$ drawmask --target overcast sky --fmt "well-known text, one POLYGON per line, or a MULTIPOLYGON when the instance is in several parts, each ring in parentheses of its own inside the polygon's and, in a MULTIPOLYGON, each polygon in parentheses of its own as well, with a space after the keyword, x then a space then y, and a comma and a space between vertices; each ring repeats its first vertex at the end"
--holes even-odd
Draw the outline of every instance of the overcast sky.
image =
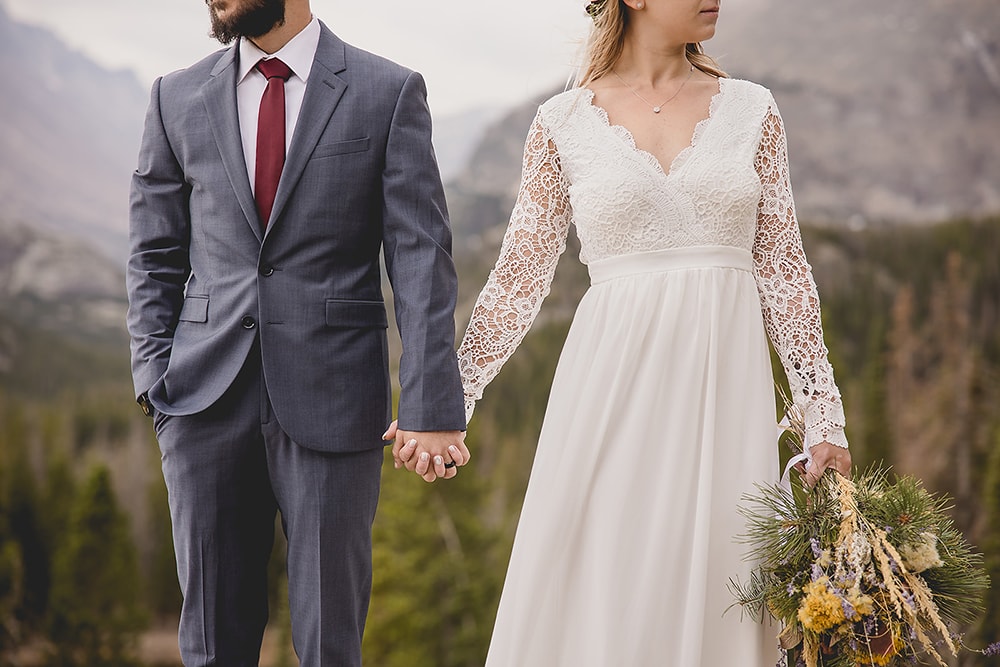
MULTIPOLYGON (((313 12, 346 41, 385 56, 426 74, 431 106, 437 115, 496 105, 504 109, 566 81, 579 54, 579 45, 587 33, 589 19, 583 11, 585 0, 312 0, 313 12)), ((69 44, 107 67, 133 69, 146 87, 155 76, 190 64, 220 46, 207 37, 208 15, 203 0, 0 0, 16 19, 52 29, 69 44)))

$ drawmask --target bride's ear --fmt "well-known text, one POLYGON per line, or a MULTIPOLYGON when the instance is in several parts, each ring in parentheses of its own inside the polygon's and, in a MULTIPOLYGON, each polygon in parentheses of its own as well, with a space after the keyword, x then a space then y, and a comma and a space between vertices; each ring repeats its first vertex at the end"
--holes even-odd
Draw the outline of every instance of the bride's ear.
POLYGON ((626 6, 635 11, 639 11, 645 8, 645 0, 621 0, 626 6))

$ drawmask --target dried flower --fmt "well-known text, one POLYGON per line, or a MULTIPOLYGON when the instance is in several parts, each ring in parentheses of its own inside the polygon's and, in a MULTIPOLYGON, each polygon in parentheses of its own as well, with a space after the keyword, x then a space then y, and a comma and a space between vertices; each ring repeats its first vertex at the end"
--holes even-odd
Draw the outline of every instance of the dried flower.
POLYGON ((856 622, 862 620, 862 618, 872 615, 874 612, 874 599, 870 596, 863 593, 857 588, 849 591, 847 600, 855 610, 856 616, 849 619, 856 622))
POLYGON ((821 633, 843 622, 845 617, 840 599, 830 591, 828 577, 824 577, 808 584, 803 589, 805 596, 798 611, 798 618, 806 629, 817 633, 821 633))
POLYGON ((920 542, 903 545, 899 550, 907 569, 914 574, 930 569, 940 567, 944 564, 937 549, 938 536, 929 532, 920 533, 920 542))

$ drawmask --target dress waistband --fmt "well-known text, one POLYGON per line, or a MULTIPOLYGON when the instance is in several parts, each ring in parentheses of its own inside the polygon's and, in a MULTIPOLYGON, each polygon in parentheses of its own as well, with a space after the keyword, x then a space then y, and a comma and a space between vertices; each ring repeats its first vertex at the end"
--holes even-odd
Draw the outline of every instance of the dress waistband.
POLYGON ((753 261, 751 253, 745 249, 725 246, 696 246, 692 247, 673 248, 611 257, 593 262, 588 265, 592 285, 613 279, 632 275, 698 268, 729 268, 748 271, 752 271, 753 261))

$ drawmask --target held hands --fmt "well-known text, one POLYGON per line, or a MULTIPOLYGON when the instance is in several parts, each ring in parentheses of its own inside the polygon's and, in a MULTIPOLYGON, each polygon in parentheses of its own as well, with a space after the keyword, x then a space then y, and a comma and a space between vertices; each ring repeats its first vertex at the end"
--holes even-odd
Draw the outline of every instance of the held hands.
POLYGON ((810 488, 814 487, 827 469, 831 469, 850 479, 852 466, 852 458, 849 450, 824 441, 811 447, 812 463, 807 471, 801 463, 795 466, 802 474, 804 483, 810 488))
POLYGON ((464 442, 465 433, 460 431, 419 432, 399 430, 397 421, 393 421, 389 428, 383 436, 383 441, 394 440, 392 451, 396 469, 403 467, 421 476, 426 482, 434 482, 437 478, 450 479, 457 475, 458 468, 467 464, 472 457, 464 442))

